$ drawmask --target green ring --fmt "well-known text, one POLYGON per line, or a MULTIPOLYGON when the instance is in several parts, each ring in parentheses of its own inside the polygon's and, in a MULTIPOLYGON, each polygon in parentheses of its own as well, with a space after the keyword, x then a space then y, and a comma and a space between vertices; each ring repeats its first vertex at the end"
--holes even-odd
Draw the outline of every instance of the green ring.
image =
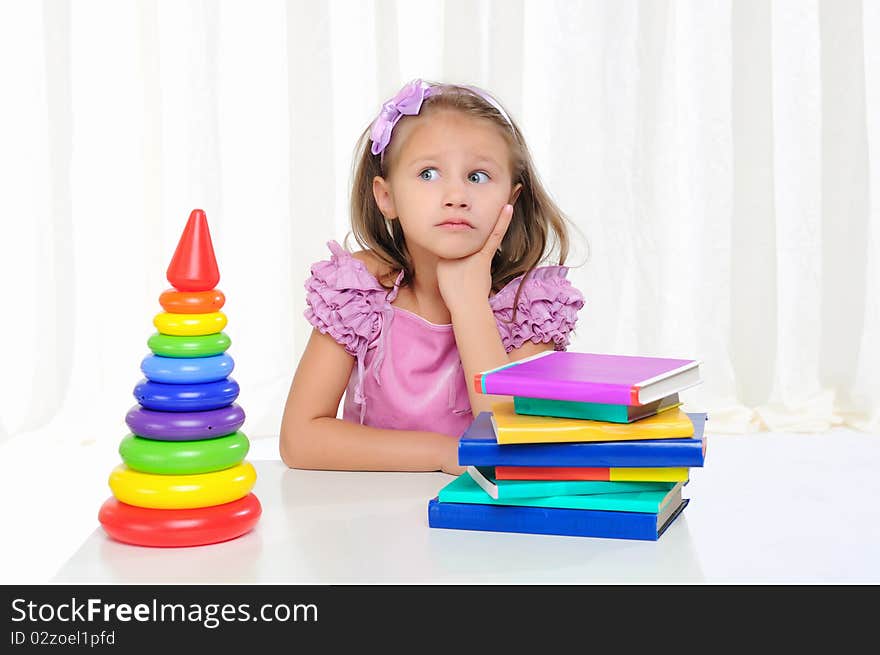
POLYGON ((205 357, 220 354, 226 351, 231 343, 230 337, 223 332, 197 336, 176 336, 162 334, 158 332, 149 337, 147 345, 154 354, 167 357, 186 358, 205 357))
POLYGON ((212 439, 189 441, 165 441, 149 439, 130 434, 123 438, 119 447, 119 452, 124 463, 131 469, 146 473, 166 475, 209 473, 229 468, 243 461, 249 449, 249 441, 243 432, 238 431, 228 435, 212 439))

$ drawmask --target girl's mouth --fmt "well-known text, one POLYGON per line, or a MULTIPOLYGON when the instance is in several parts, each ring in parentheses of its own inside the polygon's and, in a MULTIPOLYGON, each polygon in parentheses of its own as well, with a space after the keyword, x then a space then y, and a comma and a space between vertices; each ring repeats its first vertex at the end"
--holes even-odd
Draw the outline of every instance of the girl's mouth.
POLYGON ((439 224, 438 227, 448 230, 469 230, 474 229, 472 225, 466 221, 462 219, 450 219, 439 224))

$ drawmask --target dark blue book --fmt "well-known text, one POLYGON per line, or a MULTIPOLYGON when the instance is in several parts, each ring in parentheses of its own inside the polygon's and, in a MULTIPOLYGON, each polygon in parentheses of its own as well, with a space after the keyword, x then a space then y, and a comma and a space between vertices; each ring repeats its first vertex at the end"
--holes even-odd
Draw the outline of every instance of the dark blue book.
POLYGON ((677 492, 657 513, 531 507, 512 505, 490 505, 463 503, 441 502, 435 497, 428 502, 428 527, 437 528, 500 532, 626 539, 656 541, 680 514, 690 501, 681 497, 680 485, 677 492))
POLYGON ((634 441, 546 443, 530 444, 498 444, 491 424, 491 412, 481 412, 460 438, 458 449, 458 462, 462 466, 620 467, 703 467, 705 458, 706 444, 703 434, 706 413, 687 413, 694 425, 694 436, 689 438, 642 440, 634 441))

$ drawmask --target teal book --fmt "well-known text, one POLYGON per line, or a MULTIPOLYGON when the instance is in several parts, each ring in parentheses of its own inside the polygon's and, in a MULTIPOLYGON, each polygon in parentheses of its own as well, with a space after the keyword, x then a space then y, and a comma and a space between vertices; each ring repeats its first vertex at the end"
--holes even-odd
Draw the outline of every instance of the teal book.
POLYGON ((666 493, 674 483, 653 481, 608 481, 586 480, 496 480, 493 467, 485 467, 467 466, 467 473, 490 498, 505 500, 519 498, 532 498, 567 495, 626 493, 641 491, 661 491, 666 493))
POLYGON ((520 498, 496 499, 490 498, 468 473, 462 473, 439 491, 437 498, 440 503, 454 503, 564 509, 594 510, 659 514, 671 503, 678 504, 681 500, 682 483, 658 483, 666 487, 660 490, 578 495, 564 495, 535 498, 520 498))
POLYGON ((630 405, 586 402, 514 396, 514 412, 517 414, 580 419, 618 423, 630 423, 672 409, 681 405, 678 393, 674 393, 645 405, 630 405))

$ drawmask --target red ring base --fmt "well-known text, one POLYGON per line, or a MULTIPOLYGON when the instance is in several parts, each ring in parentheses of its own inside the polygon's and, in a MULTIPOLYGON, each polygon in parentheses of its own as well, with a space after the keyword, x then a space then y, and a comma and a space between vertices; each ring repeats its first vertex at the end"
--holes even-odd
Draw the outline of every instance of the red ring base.
POLYGON ((243 535, 251 530, 260 518, 262 510, 259 500, 252 492, 240 499, 227 503, 206 507, 186 509, 160 509, 139 507, 120 502, 114 497, 107 499, 99 510, 98 519, 105 531, 114 539, 129 544, 153 547, 184 547, 204 545, 230 540, 243 535))

